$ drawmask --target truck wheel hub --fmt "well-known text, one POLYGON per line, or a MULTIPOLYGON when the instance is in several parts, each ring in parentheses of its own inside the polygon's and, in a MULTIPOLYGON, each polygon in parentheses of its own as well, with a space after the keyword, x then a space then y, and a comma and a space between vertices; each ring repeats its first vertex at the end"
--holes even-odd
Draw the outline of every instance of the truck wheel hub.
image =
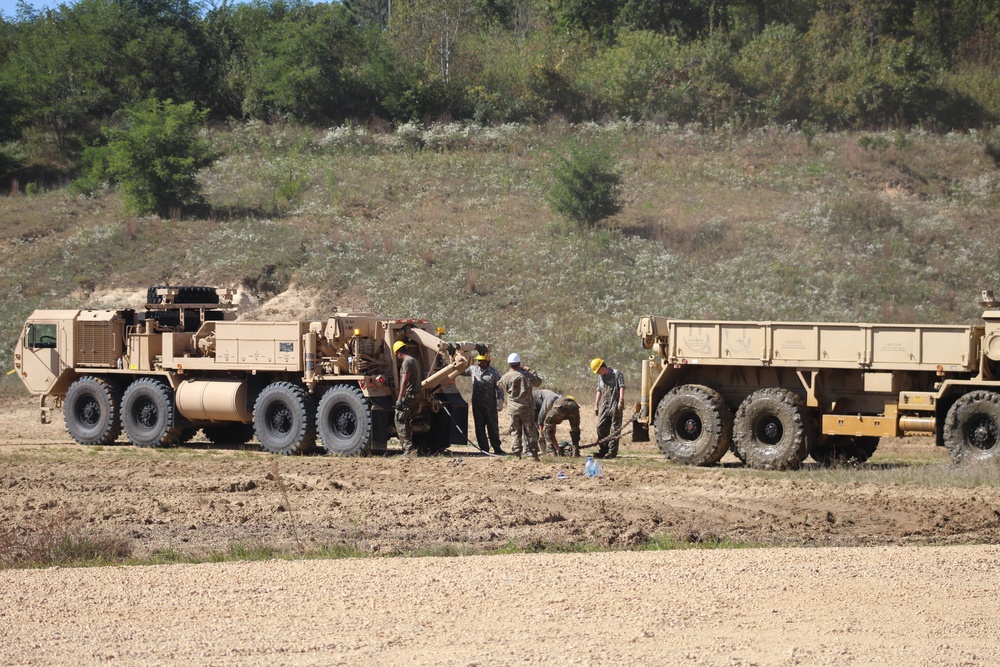
POLYGON ((757 439, 767 445, 775 445, 782 439, 783 433, 783 428, 780 420, 773 418, 769 418, 760 423, 757 429, 757 439))
POLYGON ((95 400, 90 400, 85 403, 80 411, 80 417, 82 421, 91 426, 95 425, 99 421, 101 412, 99 404, 95 400))
POLYGON ((150 403, 146 403, 139 408, 137 415, 137 421, 145 427, 151 427, 155 425, 158 416, 156 407, 150 403))
POLYGON ((270 422, 273 430, 278 433, 286 433, 290 431, 292 422, 290 411, 287 408, 283 407, 274 411, 271 417, 270 422))
POLYGON ((357 427, 357 421, 352 410, 346 409, 338 412, 334 417, 333 424, 336 431, 341 435, 348 436, 352 435, 355 431, 357 427))
POLYGON ((683 420, 681 426, 681 432, 684 437, 690 440, 694 440, 701 434, 702 428, 701 422, 697 417, 692 415, 683 420))
POLYGON ((998 439, 997 425, 990 419, 983 418, 973 423, 970 428, 969 437, 970 443, 977 448, 984 450, 992 449, 997 443, 998 439))

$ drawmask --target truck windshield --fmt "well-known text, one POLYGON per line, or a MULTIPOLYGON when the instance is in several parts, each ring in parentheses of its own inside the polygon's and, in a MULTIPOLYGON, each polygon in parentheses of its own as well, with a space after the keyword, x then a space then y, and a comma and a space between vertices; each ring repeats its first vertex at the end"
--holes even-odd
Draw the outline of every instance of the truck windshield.
POLYGON ((27 329, 26 338, 26 346, 33 349, 46 348, 56 348, 56 324, 29 324, 27 329))

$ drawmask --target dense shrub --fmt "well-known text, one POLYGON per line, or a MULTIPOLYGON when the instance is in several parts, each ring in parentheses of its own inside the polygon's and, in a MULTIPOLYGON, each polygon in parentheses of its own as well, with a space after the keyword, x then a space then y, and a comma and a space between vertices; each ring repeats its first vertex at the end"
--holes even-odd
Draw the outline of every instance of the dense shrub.
POLYGON ((751 117, 767 122, 780 122, 790 120, 803 120, 810 115, 810 65, 801 34, 790 25, 771 24, 760 35, 740 51, 736 67, 741 82, 749 98, 751 117))
POLYGON ((679 66, 679 48, 675 39, 647 31, 625 32, 614 46, 604 50, 586 64, 580 76, 579 86, 592 98, 598 101, 594 106, 604 113, 616 118, 627 117, 638 120, 658 116, 677 117, 683 88, 686 82, 679 66))
POLYGON ((556 182, 549 192, 549 202, 556 213, 581 226, 594 226, 597 222, 618 212, 621 208, 619 200, 621 177, 613 168, 613 158, 609 149, 597 143, 575 144, 569 145, 568 156, 558 156, 552 170, 556 182))
POLYGON ((86 189, 107 180, 117 182, 123 191, 126 208, 134 213, 155 213, 163 215, 185 204, 197 201, 200 197, 199 187, 195 177, 198 170, 213 163, 214 158, 206 142, 198 136, 198 130, 206 115, 206 111, 198 111, 192 102, 178 105, 169 100, 161 102, 152 98, 122 109, 119 125, 102 128, 108 145, 90 150, 85 156, 89 162, 84 179, 77 184, 79 188, 86 189))

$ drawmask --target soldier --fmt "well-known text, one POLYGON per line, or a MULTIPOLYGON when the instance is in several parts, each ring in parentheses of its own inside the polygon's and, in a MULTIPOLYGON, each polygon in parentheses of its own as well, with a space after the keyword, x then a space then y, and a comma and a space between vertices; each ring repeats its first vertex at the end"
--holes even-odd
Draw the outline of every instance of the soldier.
POLYGON ((395 404, 395 423, 398 436, 405 456, 416 456, 417 451, 412 438, 412 421, 419 414, 421 405, 421 386, 422 370, 418 359, 407 352, 405 342, 401 340, 395 342, 392 348, 397 358, 401 362, 399 388, 397 400, 395 404))
POLYGON ((617 437, 621 430, 624 407, 624 399, 625 385, 621 372, 605 364, 602 358, 594 358, 589 365, 593 372, 599 375, 595 400, 595 413, 598 417, 597 434, 600 443, 599 450, 594 457, 610 459, 617 457, 619 446, 619 438, 617 437), (615 437, 609 437, 614 432, 615 437))
POLYGON ((555 436, 556 426, 564 421, 569 421, 572 444, 572 453, 573 457, 579 457, 580 433, 580 409, 573 396, 564 396, 548 390, 536 390, 534 394, 537 424, 542 433, 542 449, 546 454, 550 448, 554 456, 563 455, 555 436))
POLYGON ((476 358, 477 364, 472 366, 462 374, 472 376, 472 394, 471 401, 476 433, 477 444, 483 452, 489 452, 491 444, 495 454, 501 455, 505 454, 501 447, 498 423, 498 409, 503 400, 503 392, 497 384, 501 378, 497 369, 490 364, 489 356, 479 354, 476 358))
POLYGON ((527 446, 528 452, 534 460, 539 461, 538 444, 538 430, 535 422, 533 388, 541 385, 541 379, 526 367, 522 368, 520 356, 516 353, 511 353, 508 358, 509 371, 501 377, 498 385, 506 396, 508 413, 511 420, 511 428, 514 433, 512 453, 520 459, 522 452, 522 428, 528 441, 527 446))

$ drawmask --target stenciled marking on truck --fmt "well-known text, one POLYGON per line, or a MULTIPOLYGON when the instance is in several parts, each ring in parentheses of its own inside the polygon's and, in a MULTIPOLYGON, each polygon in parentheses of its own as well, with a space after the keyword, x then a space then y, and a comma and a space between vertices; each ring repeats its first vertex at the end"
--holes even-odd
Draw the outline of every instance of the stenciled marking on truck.
POLYGON ((682 349, 686 354, 695 353, 708 354, 712 352, 711 343, 711 337, 708 333, 691 336, 686 336, 682 339, 683 345, 682 349))
POLYGON ((747 333, 746 329, 740 330, 739 335, 734 337, 735 330, 727 329, 724 332, 725 345, 728 350, 735 355, 740 356, 750 351, 751 344, 751 340, 747 333))

